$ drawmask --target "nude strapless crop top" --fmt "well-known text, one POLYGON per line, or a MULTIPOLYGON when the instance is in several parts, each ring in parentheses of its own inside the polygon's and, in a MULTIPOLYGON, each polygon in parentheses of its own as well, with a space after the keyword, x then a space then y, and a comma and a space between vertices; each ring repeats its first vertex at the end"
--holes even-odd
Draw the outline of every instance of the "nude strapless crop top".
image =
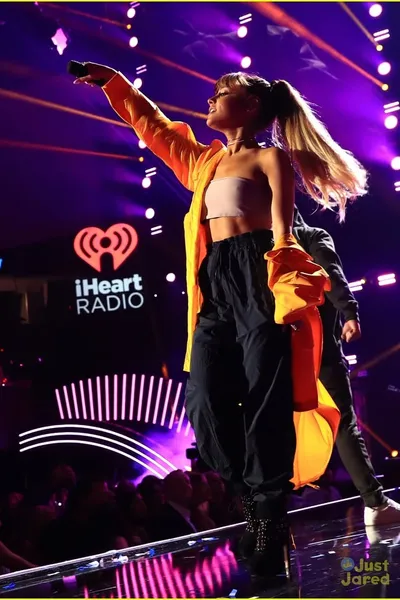
POLYGON ((243 217, 251 213, 255 213, 264 214, 268 212, 270 203, 269 202, 268 187, 260 184, 252 180, 240 177, 226 177, 213 180, 207 188, 205 195, 202 220, 205 220, 222 217, 243 217))

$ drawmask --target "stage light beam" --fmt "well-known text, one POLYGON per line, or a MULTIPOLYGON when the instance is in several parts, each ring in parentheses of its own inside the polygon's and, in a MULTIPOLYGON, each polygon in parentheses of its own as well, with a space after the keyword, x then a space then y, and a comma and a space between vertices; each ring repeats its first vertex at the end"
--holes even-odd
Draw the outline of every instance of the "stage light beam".
POLYGON ((382 6, 379 4, 373 4, 369 9, 369 13, 371 17, 376 18, 380 16, 382 14, 383 10, 382 6))
POLYGON ((380 63, 378 67, 378 72, 379 74, 384 76, 389 74, 391 70, 391 66, 390 63, 389 63, 385 61, 385 62, 380 63))
POLYGON ((392 169, 397 171, 400 170, 400 156, 399 156, 392 158, 391 165, 392 169))
POLYGON ((142 183, 142 187, 146 189, 148 189, 151 185, 151 179, 147 176, 143 178, 142 183))
POLYGON ((392 129, 396 128, 398 124, 398 120, 396 116, 395 115, 391 115, 387 117, 386 116, 384 123, 386 128, 388 129, 392 129))

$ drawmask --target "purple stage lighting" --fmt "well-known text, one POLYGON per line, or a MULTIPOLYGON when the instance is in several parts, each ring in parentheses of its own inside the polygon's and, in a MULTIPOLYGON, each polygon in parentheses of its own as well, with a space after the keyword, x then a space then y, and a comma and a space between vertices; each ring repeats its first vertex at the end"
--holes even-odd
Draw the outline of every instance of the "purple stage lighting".
POLYGON ((243 38, 247 36, 248 30, 247 28, 244 24, 237 29, 237 35, 239 38, 243 38))
POLYGON ((400 170, 400 156, 399 156, 392 158, 391 165, 392 169, 398 171, 396 170, 400 170))
POLYGON ((387 117, 386 116, 384 123, 386 128, 388 129, 392 129, 396 128, 398 124, 398 120, 396 116, 395 115, 391 115, 387 117))
POLYGON ((252 62, 250 57, 246 56, 242 58, 241 63, 241 67, 244 69, 246 69, 250 67, 251 63, 252 62))
POLYGON ((370 7, 369 12, 370 16, 375 18, 380 16, 382 13, 383 9, 381 5, 379 4, 374 4, 370 7))
POLYGON ((385 75, 389 74, 391 70, 391 67, 390 63, 386 62, 383 62, 379 64, 378 69, 378 73, 381 75, 385 75))
POLYGON ((142 187, 146 189, 150 187, 151 185, 151 179, 148 177, 144 177, 142 181, 142 187))

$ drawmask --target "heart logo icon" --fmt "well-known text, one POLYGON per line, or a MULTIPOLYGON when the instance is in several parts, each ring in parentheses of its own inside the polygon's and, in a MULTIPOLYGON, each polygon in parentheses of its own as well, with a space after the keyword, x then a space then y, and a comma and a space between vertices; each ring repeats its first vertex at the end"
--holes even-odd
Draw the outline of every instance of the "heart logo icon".
POLYGON ((96 227, 89 227, 82 230, 77 234, 74 240, 74 249, 77 255, 97 271, 101 273, 101 257, 106 253, 111 254, 113 259, 113 267, 116 271, 132 253, 135 249, 138 243, 138 236, 136 230, 131 226, 127 224, 115 224, 104 231, 96 227), (104 242, 108 242, 107 246, 104 242))

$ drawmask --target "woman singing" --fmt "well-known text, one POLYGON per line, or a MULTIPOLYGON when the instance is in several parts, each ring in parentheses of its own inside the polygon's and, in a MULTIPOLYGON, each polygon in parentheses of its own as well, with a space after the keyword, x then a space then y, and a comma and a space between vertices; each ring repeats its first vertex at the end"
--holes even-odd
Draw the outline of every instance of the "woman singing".
POLYGON ((226 136, 226 145, 215 139, 209 146, 200 144, 187 124, 171 121, 121 74, 110 68, 86 62, 89 75, 76 79, 77 83, 100 83, 112 106, 154 153, 170 167, 184 186, 195 193, 185 221, 188 300, 188 345, 184 369, 191 371, 186 392, 186 411, 194 429, 200 454, 210 467, 235 486, 241 496, 248 526, 241 546, 256 576, 278 575, 288 569, 286 499, 294 484, 300 485, 317 479, 323 472, 329 459, 339 419, 338 411, 329 398, 317 419, 314 414, 321 404, 321 389, 317 388, 321 342, 321 335, 316 306, 322 303, 324 290, 329 289, 328 277, 299 246, 292 235, 296 170, 306 192, 317 202, 327 207, 336 206, 343 220, 346 201, 366 193, 366 172, 353 156, 336 144, 299 93, 285 81, 269 82, 257 76, 240 73, 227 74, 217 81, 214 94, 208 101, 207 125, 226 136), (256 135, 272 126, 275 147, 262 149, 256 141, 256 135), (294 410, 314 419, 306 436, 303 427, 297 429, 297 450, 294 410), (293 477, 294 471, 304 467, 308 475, 293 477), (308 444, 303 460, 300 454, 308 444))

